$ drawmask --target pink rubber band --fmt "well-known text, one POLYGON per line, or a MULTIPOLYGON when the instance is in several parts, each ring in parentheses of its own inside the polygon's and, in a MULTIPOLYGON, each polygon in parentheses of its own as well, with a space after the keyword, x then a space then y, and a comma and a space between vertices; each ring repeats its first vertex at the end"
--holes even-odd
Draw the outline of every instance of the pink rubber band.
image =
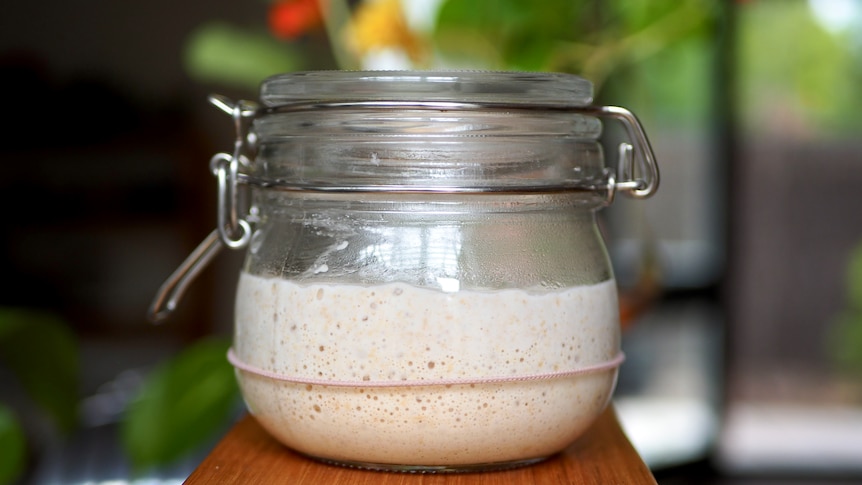
POLYGON ((294 377, 268 371, 242 362, 231 347, 227 354, 228 361, 236 368, 242 371, 275 380, 292 383, 314 385, 340 387, 363 387, 367 388, 380 387, 406 387, 480 384, 541 380, 582 375, 609 370, 619 367, 625 359, 624 353, 620 352, 611 360, 573 370, 530 375, 525 376, 487 377, 479 379, 418 380, 386 381, 354 381, 328 380, 299 377, 294 377))

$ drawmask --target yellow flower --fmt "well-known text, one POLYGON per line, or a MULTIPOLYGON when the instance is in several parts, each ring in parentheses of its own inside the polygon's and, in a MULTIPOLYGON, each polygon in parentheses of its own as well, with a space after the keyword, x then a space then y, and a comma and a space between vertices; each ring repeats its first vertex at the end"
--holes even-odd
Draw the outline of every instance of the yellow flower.
POLYGON ((409 27, 400 0, 364 0, 357 8, 346 29, 346 40, 348 48, 360 57, 375 52, 388 49, 401 49, 415 63, 420 62, 424 55, 424 50, 421 40, 409 27))

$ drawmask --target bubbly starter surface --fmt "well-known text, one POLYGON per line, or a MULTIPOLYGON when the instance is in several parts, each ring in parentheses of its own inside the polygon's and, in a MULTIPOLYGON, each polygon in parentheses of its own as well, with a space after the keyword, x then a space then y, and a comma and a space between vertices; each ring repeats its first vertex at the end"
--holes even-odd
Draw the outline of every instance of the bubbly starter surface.
POLYGON ((587 374, 551 377, 546 376, 611 361, 619 352, 619 321, 615 281, 560 290, 442 291, 399 284, 364 286, 321 284, 301 285, 282 279, 241 274, 236 302, 235 352, 241 362, 289 379, 282 381, 239 370, 238 375, 248 408, 268 431, 285 444, 308 455, 332 460, 376 464, 451 466, 523 460, 547 456, 566 447, 584 431, 606 406, 615 383, 616 369, 587 374), (407 384, 380 388, 374 384, 402 382, 407 384), (340 385, 323 385, 327 381, 338 381, 340 385))

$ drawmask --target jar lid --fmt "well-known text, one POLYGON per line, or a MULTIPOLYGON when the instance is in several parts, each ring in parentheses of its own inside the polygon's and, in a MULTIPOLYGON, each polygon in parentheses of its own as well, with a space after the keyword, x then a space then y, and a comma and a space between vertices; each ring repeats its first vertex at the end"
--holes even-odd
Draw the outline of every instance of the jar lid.
POLYGON ((311 71, 276 75, 265 80, 261 87, 261 101, 267 108, 296 103, 366 101, 414 101, 420 99, 427 101, 508 104, 543 107, 577 107, 589 105, 593 99, 593 88, 590 81, 575 75, 558 73, 481 71, 311 71))

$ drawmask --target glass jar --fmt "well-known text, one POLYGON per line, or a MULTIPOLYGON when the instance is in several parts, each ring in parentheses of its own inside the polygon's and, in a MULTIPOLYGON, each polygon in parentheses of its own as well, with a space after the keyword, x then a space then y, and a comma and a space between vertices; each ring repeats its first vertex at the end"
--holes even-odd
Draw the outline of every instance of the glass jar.
POLYGON ((333 72, 288 73, 267 79, 261 87, 261 107, 215 99, 237 121, 238 137, 233 155, 217 154, 212 163, 220 184, 220 226, 168 287, 180 294, 190 273, 211 257, 220 243, 247 249, 236 296, 234 347, 230 353, 248 409, 268 432, 292 449, 316 459, 347 465, 389 470, 456 471, 509 467, 540 461, 567 447, 597 418, 609 402, 622 358, 616 285, 595 212, 611 202, 616 190, 645 198, 657 189, 658 174, 648 143, 635 117, 621 108, 591 106, 592 85, 582 78, 563 74, 486 72, 333 72), (617 170, 607 168, 599 141, 602 115, 622 120, 637 148, 623 142, 617 170), (238 186, 250 188, 248 210, 240 211, 238 186), (244 120, 254 120, 246 134, 244 120))

